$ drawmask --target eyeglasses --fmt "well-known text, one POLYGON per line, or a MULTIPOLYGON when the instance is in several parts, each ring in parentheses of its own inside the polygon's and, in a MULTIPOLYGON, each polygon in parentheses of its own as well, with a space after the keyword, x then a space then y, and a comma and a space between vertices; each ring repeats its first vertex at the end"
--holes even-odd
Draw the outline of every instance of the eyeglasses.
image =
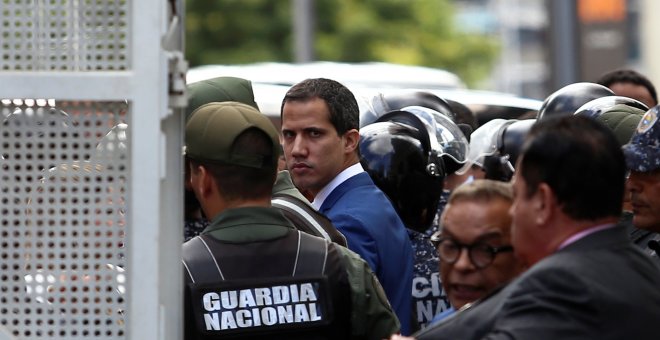
POLYGON ((463 248, 467 248, 469 259, 476 268, 481 269, 490 265, 494 260, 495 256, 499 253, 513 251, 513 247, 509 245, 506 246, 496 247, 480 242, 468 245, 460 243, 452 239, 435 236, 431 238, 431 242, 436 249, 439 257, 443 261, 452 264, 456 262, 459 258, 463 248))

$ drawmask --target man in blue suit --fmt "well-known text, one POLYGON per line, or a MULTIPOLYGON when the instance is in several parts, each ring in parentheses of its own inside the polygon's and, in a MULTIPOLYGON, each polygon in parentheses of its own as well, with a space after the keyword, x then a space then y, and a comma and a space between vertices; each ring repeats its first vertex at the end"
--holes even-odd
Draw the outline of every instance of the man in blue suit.
POLYGON ((405 227, 388 199, 377 187, 359 163, 359 134, 358 130, 359 110, 355 96, 344 86, 334 80, 319 78, 305 80, 293 86, 284 97, 281 110, 283 148, 287 165, 295 185, 311 200, 314 207, 326 215, 346 238, 349 248, 362 256, 370 266, 385 290, 385 294, 401 323, 402 334, 410 334, 412 300, 411 299, 413 257, 412 248, 405 227))

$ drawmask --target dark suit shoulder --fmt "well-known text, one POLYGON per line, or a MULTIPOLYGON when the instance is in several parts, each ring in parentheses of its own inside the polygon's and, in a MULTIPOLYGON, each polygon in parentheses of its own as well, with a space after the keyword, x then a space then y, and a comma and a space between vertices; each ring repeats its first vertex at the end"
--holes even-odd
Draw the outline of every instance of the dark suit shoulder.
POLYGON ((417 339, 552 339, 577 338, 620 339, 624 338, 647 339, 658 339, 654 327, 660 306, 660 271, 650 266, 651 261, 627 241, 626 234, 614 230, 603 234, 590 236, 540 261, 496 294, 455 315, 444 322, 425 331, 417 339), (611 324, 618 327, 602 327, 611 324))

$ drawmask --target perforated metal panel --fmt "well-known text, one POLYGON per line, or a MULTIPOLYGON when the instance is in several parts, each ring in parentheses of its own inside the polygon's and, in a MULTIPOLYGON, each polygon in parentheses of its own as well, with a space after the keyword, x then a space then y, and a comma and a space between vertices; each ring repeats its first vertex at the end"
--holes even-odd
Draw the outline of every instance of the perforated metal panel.
POLYGON ((182 272, 180 264, 183 213, 181 148, 183 119, 180 107, 185 104, 182 29, 183 0, 0 0, 0 169, 0 340, 9 336, 16 339, 180 339, 182 332, 182 272))
POLYGON ((126 206, 130 168, 128 153, 130 147, 125 120, 128 105, 123 102, 102 103, 88 102, 50 106, 2 105, 2 112, 12 112, 4 121, 0 129, 2 176, 0 187, 2 194, 2 213, 0 217, 0 315, 0 323, 14 335, 21 338, 118 338, 124 335, 126 264, 125 258, 126 226, 126 206))
POLYGON ((92 70, 100 71, 115 70, 127 70, 130 66, 128 32, 129 28, 130 8, 127 0, 3 0, 0 14, 1 70, 46 70, 69 71, 92 70))

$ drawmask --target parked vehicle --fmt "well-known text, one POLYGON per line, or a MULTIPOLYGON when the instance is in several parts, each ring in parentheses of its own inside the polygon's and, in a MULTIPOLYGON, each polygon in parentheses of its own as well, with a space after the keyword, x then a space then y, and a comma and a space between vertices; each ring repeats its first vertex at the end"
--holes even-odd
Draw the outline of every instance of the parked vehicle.
POLYGON ((516 119, 535 118, 542 102, 538 100, 523 98, 507 93, 472 90, 466 88, 464 83, 453 73, 443 70, 433 68, 382 63, 352 63, 318 62, 299 64, 269 62, 243 65, 211 65, 196 67, 189 70, 187 74, 188 83, 221 76, 234 76, 252 80, 255 99, 261 111, 272 119, 278 129, 280 125, 280 111, 282 99, 289 88, 296 83, 307 78, 324 77, 340 81, 354 92, 359 101, 363 98, 368 98, 376 94, 397 91, 428 91, 442 98, 452 100, 463 104, 473 111, 479 125, 495 118, 516 119))

